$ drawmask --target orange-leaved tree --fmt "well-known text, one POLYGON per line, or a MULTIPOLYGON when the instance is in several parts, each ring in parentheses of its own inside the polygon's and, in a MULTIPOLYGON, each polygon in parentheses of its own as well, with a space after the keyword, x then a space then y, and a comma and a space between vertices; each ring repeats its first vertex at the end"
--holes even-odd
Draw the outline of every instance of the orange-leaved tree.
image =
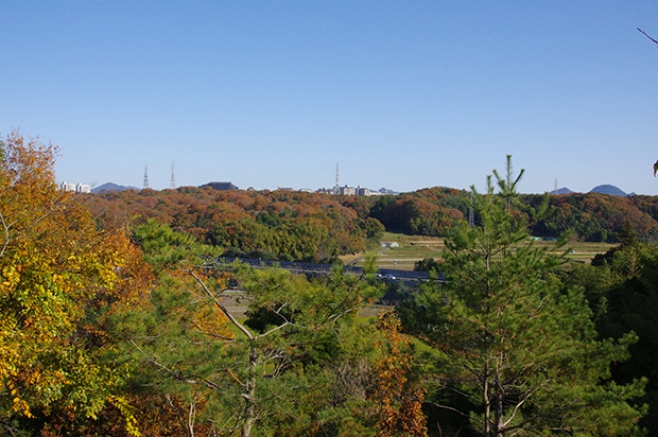
POLYGON ((383 334, 385 341, 378 342, 378 347, 383 353, 374 366, 377 376, 378 389, 375 394, 379 401, 381 407, 377 424, 377 432, 376 437, 391 437, 404 436, 427 437, 427 432, 424 415, 421 409, 425 393, 413 377, 414 371, 413 366, 414 356, 410 338, 400 333, 401 323, 396 313, 381 313, 379 317, 379 327, 383 334))
POLYGON ((12 434, 17 428, 39 428, 54 411, 65 409, 75 418, 93 418, 109 401, 129 416, 127 405, 117 393, 122 380, 119 369, 109 369, 99 358, 104 347, 111 347, 102 327, 103 313, 125 299, 131 281, 136 280, 134 264, 140 255, 130 246, 130 242, 123 232, 105 232, 98 230, 88 211, 77 202, 73 194, 59 191, 55 182, 54 165, 57 150, 52 144, 44 145, 35 140, 26 140, 16 131, 0 142, 0 429, 12 434))

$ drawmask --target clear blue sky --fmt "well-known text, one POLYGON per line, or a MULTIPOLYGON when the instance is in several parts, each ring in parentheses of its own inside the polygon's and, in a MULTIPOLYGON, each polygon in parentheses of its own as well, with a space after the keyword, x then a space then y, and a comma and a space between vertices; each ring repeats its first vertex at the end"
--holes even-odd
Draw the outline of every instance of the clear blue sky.
POLYGON ((17 128, 25 136, 36 136, 61 148, 56 167, 58 182, 97 184, 108 182, 141 187, 146 165, 151 188, 169 188, 173 162, 176 185, 199 185, 212 181, 230 181, 242 188, 316 188, 333 186, 339 162, 340 184, 409 191, 431 186, 482 187, 487 173, 504 167, 506 153, 513 155, 514 167, 527 169, 520 191, 545 192, 557 186, 585 192, 600 184, 610 183, 629 193, 658 194, 658 178, 653 177, 652 165, 658 157, 658 47, 636 30, 638 26, 658 39, 658 1, 595 0, 487 1, 358 0, 76 1, 3 1, 0 5, 0 135, 17 128))

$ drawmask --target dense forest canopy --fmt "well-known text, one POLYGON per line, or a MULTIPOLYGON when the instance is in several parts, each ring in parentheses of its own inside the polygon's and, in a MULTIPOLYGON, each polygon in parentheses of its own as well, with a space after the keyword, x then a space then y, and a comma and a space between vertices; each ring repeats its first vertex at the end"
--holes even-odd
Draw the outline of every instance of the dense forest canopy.
MULTIPOLYGON (((192 234, 200 241, 225 248, 227 255, 244 256, 255 258, 317 262, 334 261, 341 255, 360 252, 377 244, 384 230, 418 235, 447 236, 455 224, 469 216, 470 192, 440 187, 430 188, 404 194, 366 197, 360 196, 336 196, 323 194, 285 191, 217 191, 210 188, 183 187, 175 190, 132 190, 85 195, 85 203, 104 226, 125 226, 130 223, 141 223, 150 218, 168 224, 172 229, 192 234)), ((642 241, 652 242, 658 238, 658 196, 617 197, 597 193, 550 195, 549 201, 554 213, 533 223, 530 229, 532 235, 543 237, 557 237, 564 232, 570 232, 573 238, 584 241, 615 242, 626 221, 630 222, 642 241)), ((543 200, 541 195, 519 195, 518 213, 526 215, 543 200)), ((479 225, 481 218, 475 210, 474 221, 479 225)))
POLYGON ((359 252, 365 250, 370 241, 376 241, 384 231, 382 225, 367 216, 360 216, 356 210, 343 205, 337 199, 324 195, 284 191, 217 191, 209 187, 203 188, 182 187, 176 190, 156 191, 152 190, 113 192, 86 196, 85 202, 105 226, 125 226, 130 223, 142 223, 149 218, 168 225, 176 231, 183 231, 196 237, 199 241, 226 248, 229 255, 255 258, 319 262, 333 262, 340 255, 359 252))

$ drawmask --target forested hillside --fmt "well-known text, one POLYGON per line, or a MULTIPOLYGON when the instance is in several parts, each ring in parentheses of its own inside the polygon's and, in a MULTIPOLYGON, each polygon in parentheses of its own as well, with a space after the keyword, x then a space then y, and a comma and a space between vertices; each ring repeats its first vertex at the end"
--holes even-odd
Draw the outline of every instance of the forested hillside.
MULTIPOLYGON (((656 241, 658 237, 658 196, 639 196, 621 197, 595 193, 580 194, 575 193, 566 195, 550 196, 550 203, 555 209, 555 213, 533 225, 533 231, 536 235, 549 236, 556 236, 565 231, 572 231, 575 236, 581 240, 585 241, 618 242, 617 234, 622 230, 625 222, 630 222, 635 230, 643 241, 656 241)), ((534 205, 540 202, 541 196, 522 196, 522 200, 525 204, 534 205)))
MULTIPOLYGON (((341 196, 284 191, 216 191, 210 188, 183 187, 176 190, 130 190, 87 195, 84 201, 99 220, 106 225, 126 225, 130 223, 140 223, 149 218, 168 224, 175 230, 190 233, 203 242, 224 247, 227 255, 291 261, 331 262, 341 255, 360 252, 377 243, 384 230, 420 235, 446 236, 455 224, 469 216, 470 192, 438 187, 403 194, 371 197, 341 196)), ((584 241, 607 242, 614 243, 625 222, 630 222, 642 241, 653 242, 658 238, 658 196, 617 197, 597 193, 573 194, 549 196, 549 202, 555 213, 532 222, 529 211, 542 203, 543 195, 519 195, 519 212, 529 220, 531 234, 541 237, 556 237, 570 231, 572 238, 584 241)), ((474 222, 479 224, 482 217, 474 210, 474 222)))
POLYGON ((149 218, 169 226, 174 230, 188 233, 205 243, 226 248, 225 255, 291 261, 334 262, 340 254, 363 252, 367 245, 378 241, 384 230, 380 223, 350 207, 342 205, 337 198, 324 195, 284 191, 217 191, 209 187, 203 188, 184 187, 176 190, 156 191, 152 190, 112 192, 86 196, 84 201, 103 225, 112 227, 143 223, 149 218))
MULTIPOLYGON (((625 221, 630 221, 643 241, 656 241, 658 237, 658 196, 641 196, 619 197, 595 193, 573 194, 550 195, 549 203, 555 209, 554 214, 533 222, 530 229, 533 235, 544 237, 558 237, 562 232, 570 231, 574 238, 584 241, 617 242, 616 235, 622 228, 625 221)), ((369 199, 370 216, 379 220, 388 230, 423 235, 446 236, 453 225, 458 221, 468 217, 470 192, 437 187, 394 196, 387 196, 369 199)), ((543 201, 543 195, 519 195, 519 212, 524 214, 530 220, 529 208, 535 208, 543 201)), ((480 222, 480 217, 475 210, 474 219, 476 224, 480 222)))

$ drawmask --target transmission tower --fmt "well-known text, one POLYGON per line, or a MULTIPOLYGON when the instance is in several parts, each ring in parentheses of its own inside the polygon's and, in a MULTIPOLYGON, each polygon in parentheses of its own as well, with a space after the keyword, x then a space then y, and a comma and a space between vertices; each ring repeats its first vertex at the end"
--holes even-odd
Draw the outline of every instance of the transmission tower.
POLYGON ((175 179, 174 168, 174 164, 172 161, 171 170, 171 178, 170 187, 172 190, 175 189, 175 179))
POLYGON ((149 188, 148 175, 147 166, 145 166, 144 176, 143 189, 147 189, 149 188))

